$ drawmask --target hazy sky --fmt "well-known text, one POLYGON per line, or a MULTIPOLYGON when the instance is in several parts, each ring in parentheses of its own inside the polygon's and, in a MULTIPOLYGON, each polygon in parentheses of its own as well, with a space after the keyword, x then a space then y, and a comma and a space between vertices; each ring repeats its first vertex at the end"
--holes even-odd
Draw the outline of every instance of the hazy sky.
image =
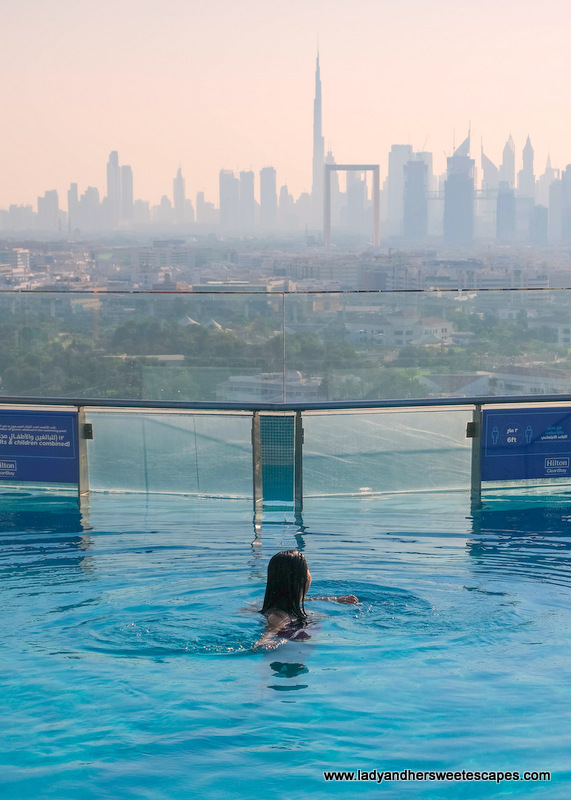
POLYGON ((62 207, 70 181, 78 182, 80 191, 93 184, 105 194, 105 166, 110 150, 118 150, 120 161, 134 167, 135 196, 158 202, 162 194, 171 194, 174 173, 182 165, 189 197, 203 189, 210 200, 218 203, 218 169, 255 169, 272 164, 295 196, 311 187, 312 121, 316 41, 321 53, 324 135, 338 162, 379 162, 384 176, 391 143, 406 143, 433 151, 437 172, 445 168, 444 154, 465 137, 470 119, 472 124, 472 153, 479 167, 480 136, 488 156, 499 164, 504 141, 511 132, 517 148, 517 169, 528 132, 535 149, 535 174, 543 172, 549 151, 554 166, 563 167, 571 160, 571 120, 567 89, 570 65, 571 3, 560 0, 219 0, 0 0, 2 144, 0 151, 0 206, 35 201, 47 189, 58 189, 62 207))

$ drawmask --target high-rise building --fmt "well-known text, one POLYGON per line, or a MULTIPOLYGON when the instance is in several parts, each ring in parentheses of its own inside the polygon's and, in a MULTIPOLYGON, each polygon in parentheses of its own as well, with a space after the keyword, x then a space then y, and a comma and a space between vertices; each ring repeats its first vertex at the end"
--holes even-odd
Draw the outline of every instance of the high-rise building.
POLYGON ((256 212, 256 207, 254 183, 254 171, 240 171, 240 196, 239 200, 240 206, 239 215, 240 231, 251 233, 254 228, 256 212))
POLYGON ((101 226, 101 207, 99 191, 96 187, 88 187, 85 192, 81 195, 80 202, 80 224, 77 226, 82 230, 98 230, 101 226))
POLYGON ((550 182, 549 189, 548 220, 548 240, 550 245, 557 245, 561 243, 562 239, 563 217, 563 195, 562 182, 561 178, 557 178, 550 182))
POLYGON ((134 196, 133 195, 133 175, 131 166, 127 165, 123 165, 120 172, 121 182, 121 188, 120 192, 121 202, 121 219, 130 223, 133 221, 134 196))
POLYGON ((351 170, 346 173, 346 194, 347 198, 346 217, 346 226, 349 231, 354 232, 364 232, 369 230, 370 226, 370 219, 367 219, 367 203, 368 197, 366 180, 364 175, 359 172, 351 170))
POLYGON ((314 222, 316 225, 321 226, 323 213, 324 179, 324 165, 325 161, 324 138, 322 132, 322 100, 319 55, 317 52, 315 78, 315 90, 313 124, 313 157, 312 202, 314 222))
POLYGON ((499 185, 499 168, 485 155, 482 144, 481 153, 482 181, 481 189, 485 193, 497 192, 499 185))
POLYGON ((571 163, 562 171, 561 178, 561 239, 563 244, 568 246, 571 242, 571 163))
POLYGON ((496 232, 497 241, 503 244, 510 243, 514 241, 516 225, 516 201, 514 189, 507 182, 501 181, 499 187, 497 197, 496 232))
POLYGON ((499 177, 499 169, 485 153, 481 145, 481 164, 482 172, 481 189, 476 198, 476 214, 477 236, 486 239, 497 238, 497 220, 499 177))
MULTIPOLYGON (((335 169, 329 172, 331 208, 331 225, 338 225, 341 219, 342 198, 342 194, 340 190, 338 173, 335 169)), ((329 150, 325 158, 325 163, 334 165, 336 163, 332 152, 329 150)))
POLYGON ((107 167, 107 191, 108 207, 110 218, 110 223, 114 226, 118 225, 121 212, 121 173, 117 151, 112 151, 109 156, 107 167))
POLYGON ((153 212, 154 222, 159 225, 169 226, 173 224, 174 220, 174 210, 170 199, 167 195, 163 195, 158 206, 154 206, 152 212, 153 212))
POLYGON ((534 152, 528 135, 525 146, 523 150, 523 167, 518 173, 518 197, 535 199, 535 177, 533 169, 534 152))
POLYGON ((404 165, 404 199, 403 232, 404 239, 415 240, 424 238, 427 233, 427 223, 428 165, 424 160, 417 159, 409 161, 404 165))
POLYGON ((187 221, 186 218, 186 206, 185 183, 181 168, 179 166, 176 176, 173 180, 173 193, 174 215, 175 222, 178 224, 182 224, 187 221))
POLYGON ((260 222, 262 230, 267 231, 272 231, 276 229, 277 221, 277 201, 276 178, 276 170, 272 167, 265 167, 260 170, 260 222))
POLYGON ((510 135, 503 150, 502 163, 499 178, 500 181, 508 184, 509 188, 515 188, 515 146, 511 134, 510 135))
POLYGON ((550 156, 548 156, 545 170, 543 174, 538 178, 536 186, 536 198, 538 204, 547 207, 549 206, 549 191, 551 183, 558 178, 558 170, 552 168, 551 163, 550 156))
POLYGON ((294 225, 295 219, 294 215, 295 211, 295 205, 293 196, 289 193, 287 185, 282 185, 280 189, 278 210, 279 216, 279 227, 282 229, 286 229, 290 228, 294 225))
POLYGON ((444 187, 445 194, 444 213, 444 238, 446 242, 458 244, 469 244, 473 241, 474 229, 474 172, 475 160, 469 157, 470 143, 470 133, 467 139, 457 148, 452 157, 447 157, 447 174, 444 187))
POLYGON ((240 186, 239 181, 235 176, 233 170, 227 170, 221 169, 219 175, 219 195, 220 225, 225 230, 237 231, 239 224, 239 208, 240 186))
POLYGON ((51 190, 45 192, 43 197, 37 197, 37 228, 41 231, 58 231, 60 222, 59 215, 59 202, 57 190, 51 190))
POLYGON ((78 187, 77 183, 72 183, 67 193, 68 217, 68 230, 71 231, 79 226, 79 200, 78 187))
POLYGON ((387 192, 387 236, 402 236, 403 232, 404 197, 404 190, 405 180, 404 169, 407 162, 412 160, 413 156, 412 146, 394 144, 391 148, 388 159, 387 192))

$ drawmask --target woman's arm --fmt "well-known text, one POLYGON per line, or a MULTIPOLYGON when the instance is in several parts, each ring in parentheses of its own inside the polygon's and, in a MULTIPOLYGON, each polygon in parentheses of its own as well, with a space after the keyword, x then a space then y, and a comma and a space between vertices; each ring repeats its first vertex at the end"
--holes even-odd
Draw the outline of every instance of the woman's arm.
POLYGON ((356 604, 359 602, 357 597, 354 595, 347 595, 345 596, 337 596, 339 597, 331 596, 305 597, 305 601, 332 601, 340 603, 351 604, 356 604))

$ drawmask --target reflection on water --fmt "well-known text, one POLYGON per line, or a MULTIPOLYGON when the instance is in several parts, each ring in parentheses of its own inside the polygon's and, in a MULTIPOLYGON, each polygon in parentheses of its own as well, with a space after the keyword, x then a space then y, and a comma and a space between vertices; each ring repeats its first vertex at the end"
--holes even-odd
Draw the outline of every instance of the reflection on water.
POLYGON ((562 496, 543 498, 522 496, 493 498, 486 501, 483 507, 474 512, 472 522, 473 538, 467 542, 468 552, 474 560, 473 568, 487 573, 496 572, 502 575, 519 575, 550 583, 568 586, 571 582, 571 497, 562 496))
MULTIPOLYGON (((273 661, 270 666, 274 673, 273 677, 288 680, 296 678, 300 675, 309 673, 309 668, 303 663, 273 661)), ((278 691, 294 691, 308 689, 308 684, 283 684, 268 684, 268 688, 278 691)))
POLYGON ((90 530, 88 519, 88 504, 85 499, 79 500, 76 495, 39 494, 23 491, 0 491, 0 544, 2 548, 0 571, 12 575, 19 571, 28 571, 35 568, 56 574, 69 566, 79 567, 84 573, 93 570, 93 559, 85 553, 92 548, 92 539, 86 532, 90 530))

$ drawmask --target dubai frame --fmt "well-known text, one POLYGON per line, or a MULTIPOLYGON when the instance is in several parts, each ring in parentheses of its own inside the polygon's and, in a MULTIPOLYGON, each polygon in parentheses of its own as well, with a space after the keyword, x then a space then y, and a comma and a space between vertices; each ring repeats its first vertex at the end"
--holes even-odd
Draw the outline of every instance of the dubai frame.
POLYGON ((377 247, 380 243, 380 170, 379 165, 347 164, 343 165, 331 164, 324 164, 324 210, 323 241, 326 248, 330 247, 331 239, 331 171, 355 171, 360 172, 373 171, 373 212, 372 235, 372 244, 377 247))

